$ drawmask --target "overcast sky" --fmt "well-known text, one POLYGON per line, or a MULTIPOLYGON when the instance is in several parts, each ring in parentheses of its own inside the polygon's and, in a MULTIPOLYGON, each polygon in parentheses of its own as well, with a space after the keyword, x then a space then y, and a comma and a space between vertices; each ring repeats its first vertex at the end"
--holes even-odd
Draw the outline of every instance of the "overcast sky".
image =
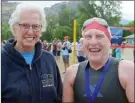
MULTIPOLYGON (((122 10, 121 8, 122 13, 122 17, 125 19, 130 20, 134 20, 134 1, 122 1, 122 10)), ((23 2, 33 4, 42 8, 46 7, 50 7, 55 4, 58 3, 63 2, 61 1, 20 1, 23 2)))

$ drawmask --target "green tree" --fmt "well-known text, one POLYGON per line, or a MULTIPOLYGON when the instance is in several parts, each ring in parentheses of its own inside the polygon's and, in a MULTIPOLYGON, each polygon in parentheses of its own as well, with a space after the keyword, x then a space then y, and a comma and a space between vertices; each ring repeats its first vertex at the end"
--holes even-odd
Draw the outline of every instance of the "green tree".
POLYGON ((70 36, 70 38, 71 42, 73 38, 72 33, 73 35, 72 30, 69 26, 59 26, 58 28, 54 29, 53 34, 53 38, 56 38, 62 40, 64 39, 64 36, 70 36))
POLYGON ((123 37, 125 37, 130 35, 134 32, 127 30, 123 30, 123 37))
POLYGON ((107 24, 115 26, 119 24, 121 17, 121 10, 120 12, 121 6, 119 6, 123 3, 120 1, 113 1, 107 0, 109 1, 100 1, 96 2, 97 4, 95 6, 97 15, 99 15, 97 16, 103 18, 109 23, 107 24))
POLYGON ((126 25, 123 26, 130 27, 134 27, 134 23, 135 21, 132 21, 130 22, 126 25))
POLYGON ((62 26, 68 26, 70 22, 70 15, 68 15, 72 12, 68 9, 66 8, 62 10, 59 14, 59 24, 62 26))
MULTIPOLYGON (((133 34, 134 32, 135 31, 125 30, 123 32, 123 37, 125 37, 133 34)), ((134 27, 134 21, 129 22, 128 24, 124 25, 121 26, 126 27, 134 27)))
POLYGON ((117 1, 94 1, 84 0, 86 1, 82 1, 82 2, 78 7, 80 13, 79 18, 77 18, 78 23, 81 25, 82 25, 85 20, 92 17, 100 17, 105 19, 108 23, 108 24, 113 26, 119 24, 119 23, 121 16, 121 11, 120 13, 121 6, 119 5, 123 2, 117 1))
POLYGON ((41 39, 46 40, 49 42, 52 42, 54 38, 53 37, 53 30, 57 27, 59 26, 58 19, 58 15, 53 14, 55 15, 50 15, 46 17, 47 22, 47 26, 46 31, 42 33, 41 39))
POLYGON ((1 30, 2 28, 1 37, 2 40, 6 40, 10 38, 11 36, 12 38, 12 34, 9 28, 8 24, 2 24, 2 26, 1 30))
POLYGON ((43 32, 40 38, 42 40, 47 40, 47 42, 52 42, 53 39, 52 36, 51 32, 47 29, 47 31, 43 32))

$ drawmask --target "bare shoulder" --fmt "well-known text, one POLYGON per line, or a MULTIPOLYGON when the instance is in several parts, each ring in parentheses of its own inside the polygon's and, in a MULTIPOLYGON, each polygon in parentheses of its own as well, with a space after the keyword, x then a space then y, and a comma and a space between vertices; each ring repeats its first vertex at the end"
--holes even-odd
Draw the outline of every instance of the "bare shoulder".
POLYGON ((120 83, 121 83, 122 87, 125 89, 126 86, 128 82, 134 80, 134 63, 131 61, 127 60, 123 60, 121 61, 120 61, 118 70, 120 83))
POLYGON ((78 69, 79 64, 75 64, 70 66, 67 68, 67 70, 66 74, 71 73, 75 74, 72 72, 76 72, 78 69))
POLYGON ((73 64, 75 65, 71 65, 71 66, 67 68, 67 70, 65 74, 64 81, 64 83, 67 83, 71 85, 72 86, 73 86, 74 80, 76 76, 78 69, 79 64, 73 64))
POLYGON ((124 67, 128 67, 132 69, 134 68, 134 62, 129 60, 121 60, 120 62, 120 66, 126 68, 124 67))

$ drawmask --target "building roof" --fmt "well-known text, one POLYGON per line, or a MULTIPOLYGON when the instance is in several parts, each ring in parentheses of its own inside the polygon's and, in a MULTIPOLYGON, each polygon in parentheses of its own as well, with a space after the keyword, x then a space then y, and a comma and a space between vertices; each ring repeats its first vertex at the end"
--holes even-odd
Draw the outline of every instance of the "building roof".
POLYGON ((134 34, 132 34, 130 35, 125 37, 125 39, 134 39, 134 34))

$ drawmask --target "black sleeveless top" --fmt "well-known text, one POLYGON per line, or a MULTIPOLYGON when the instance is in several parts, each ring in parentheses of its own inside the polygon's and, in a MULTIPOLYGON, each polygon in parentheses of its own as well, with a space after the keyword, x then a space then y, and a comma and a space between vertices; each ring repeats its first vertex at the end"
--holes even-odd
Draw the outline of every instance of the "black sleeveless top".
MULTIPOLYGON (((110 63, 109 68, 106 74, 103 82, 100 89, 95 102, 102 103, 128 103, 127 97, 126 96, 125 91, 122 87, 119 81, 118 74, 118 69, 119 61, 117 59, 113 58, 112 59, 110 63)), ((83 61, 85 62, 81 62, 79 65, 77 73, 75 80, 73 90, 74 88, 74 98, 76 99, 74 99, 76 103, 91 103, 86 99, 85 84, 85 69, 88 64, 88 61, 83 61)), ((98 70, 97 71, 93 69, 90 66, 89 72, 90 70, 90 91, 93 92, 97 84, 99 78, 102 72, 103 68, 102 68, 98 70)))

